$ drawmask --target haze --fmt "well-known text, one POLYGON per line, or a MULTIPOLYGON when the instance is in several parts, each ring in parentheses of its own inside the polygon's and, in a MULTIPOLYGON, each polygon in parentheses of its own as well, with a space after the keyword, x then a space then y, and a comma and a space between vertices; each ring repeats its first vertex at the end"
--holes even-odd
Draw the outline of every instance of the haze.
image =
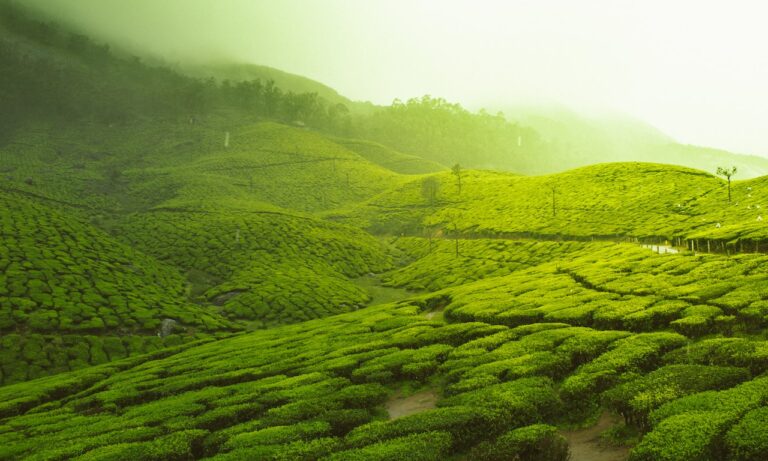
POLYGON ((277 1, 225 0, 27 0, 22 2, 47 11, 53 16, 82 27, 105 40, 115 41, 137 52, 151 52, 173 62, 229 59, 266 65, 319 80, 351 98, 389 104, 393 99, 432 94, 472 107, 503 108, 521 104, 561 104, 591 111, 620 111, 649 122, 681 142, 768 156, 768 136, 764 135, 768 114, 768 55, 764 51, 768 31, 762 23, 766 11, 761 2, 580 1, 281 0, 277 1))

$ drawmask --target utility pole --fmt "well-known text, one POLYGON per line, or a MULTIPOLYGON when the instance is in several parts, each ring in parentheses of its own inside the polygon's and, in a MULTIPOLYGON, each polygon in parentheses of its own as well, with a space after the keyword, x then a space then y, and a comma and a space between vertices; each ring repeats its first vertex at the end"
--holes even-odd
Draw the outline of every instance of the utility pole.
POLYGON ((556 215, 556 187, 554 186, 550 186, 551 191, 552 195, 552 216, 555 217, 556 215))
POLYGON ((454 227, 455 247, 455 257, 458 258, 459 256, 459 237, 457 227, 457 226, 454 222, 454 227))

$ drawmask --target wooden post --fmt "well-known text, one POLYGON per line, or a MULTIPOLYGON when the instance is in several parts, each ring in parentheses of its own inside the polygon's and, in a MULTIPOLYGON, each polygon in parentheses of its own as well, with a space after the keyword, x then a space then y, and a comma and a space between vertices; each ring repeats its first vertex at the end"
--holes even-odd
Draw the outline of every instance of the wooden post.
POLYGON ((555 217, 556 215, 556 189, 553 185, 551 188, 552 196, 552 216, 555 217))
POLYGON ((710 253, 711 253, 710 241, 711 240, 707 239, 707 252, 710 253))

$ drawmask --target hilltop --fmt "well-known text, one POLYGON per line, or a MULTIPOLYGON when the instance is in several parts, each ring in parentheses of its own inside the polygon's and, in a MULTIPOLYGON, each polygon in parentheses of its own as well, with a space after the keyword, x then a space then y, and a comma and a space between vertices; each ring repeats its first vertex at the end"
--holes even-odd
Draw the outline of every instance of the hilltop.
POLYGON ((767 197, 763 178, 735 181, 732 185, 732 200, 729 204, 726 180, 709 173, 681 167, 644 163, 613 163, 589 166, 554 175, 524 176, 498 172, 469 170, 462 173, 460 192, 456 175, 444 172, 433 176, 438 193, 433 197, 424 194, 425 178, 418 178, 354 207, 326 214, 329 218, 358 225, 375 232, 424 236, 435 235, 457 235, 461 237, 523 237, 545 239, 591 239, 598 238, 680 242, 695 239, 710 239, 725 251, 724 245, 735 247, 746 241, 754 248, 755 242, 768 238, 762 219, 767 197))

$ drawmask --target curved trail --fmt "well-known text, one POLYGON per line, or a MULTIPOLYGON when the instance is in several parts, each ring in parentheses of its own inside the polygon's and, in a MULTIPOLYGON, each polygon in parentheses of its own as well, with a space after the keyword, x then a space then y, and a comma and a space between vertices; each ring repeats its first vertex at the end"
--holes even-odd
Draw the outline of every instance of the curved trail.
POLYGON ((626 461, 630 452, 628 447, 605 446, 600 443, 600 434, 606 430, 621 423, 621 417, 605 412, 603 412, 595 425, 588 428, 572 431, 561 431, 561 433, 568 441, 571 454, 569 461, 626 461))

